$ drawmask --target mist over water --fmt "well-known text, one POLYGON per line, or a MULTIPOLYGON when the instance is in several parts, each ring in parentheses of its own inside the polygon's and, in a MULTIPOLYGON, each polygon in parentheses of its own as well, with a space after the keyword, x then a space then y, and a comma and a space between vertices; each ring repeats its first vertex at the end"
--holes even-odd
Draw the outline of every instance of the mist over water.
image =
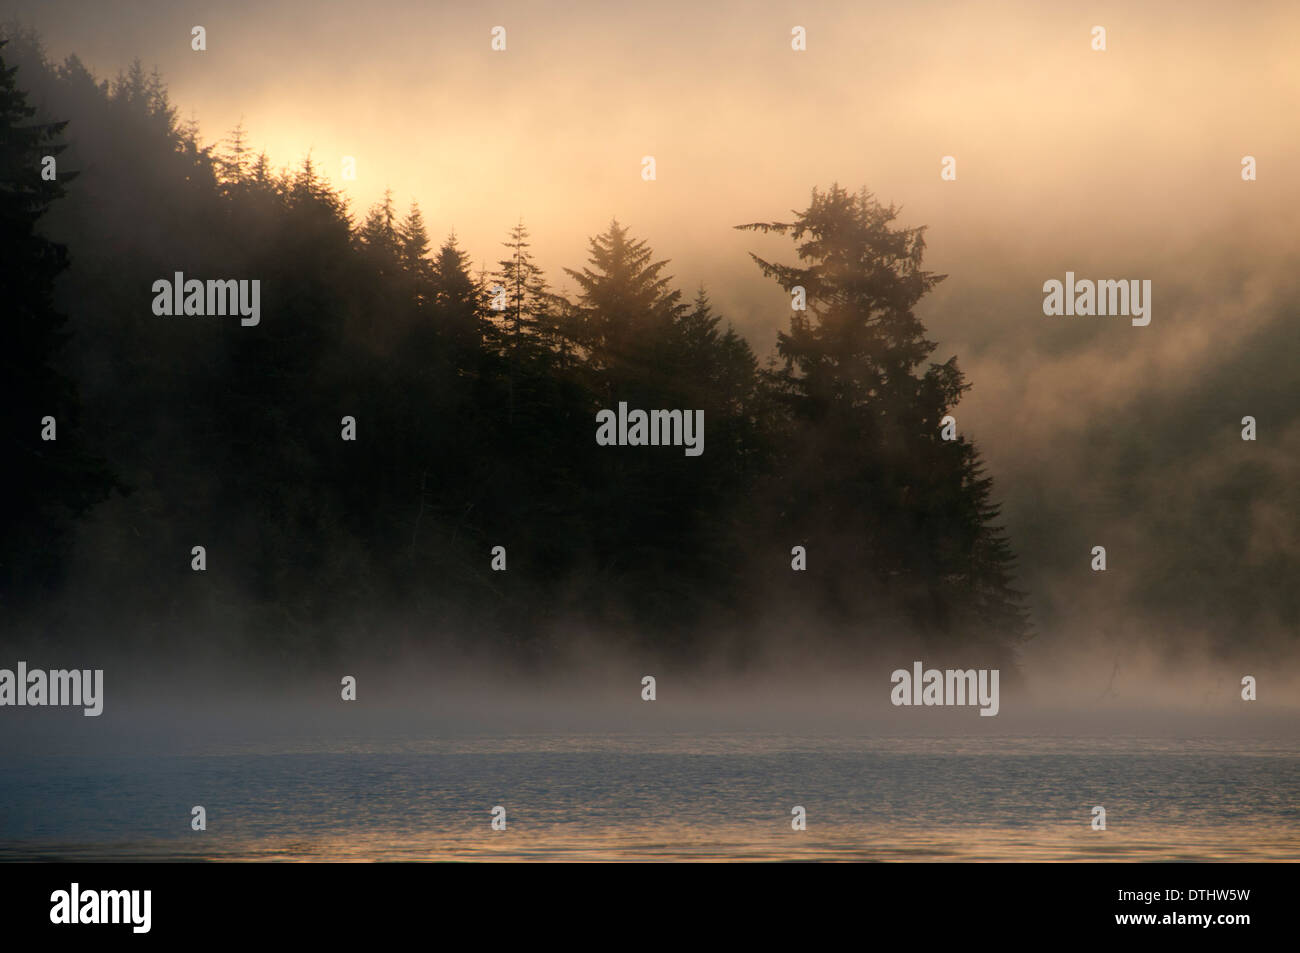
POLYGON ((980 718, 975 708, 903 708, 890 705, 888 671, 682 676, 660 669, 657 701, 640 700, 639 669, 627 663, 512 678, 462 662, 441 666, 372 667, 358 675, 358 701, 339 701, 336 677, 287 673, 278 688, 211 673, 108 685, 104 715, 90 719, 68 710, 9 710, 15 729, 0 736, 0 851, 5 859, 370 860, 1300 860, 1300 713, 1293 704, 1199 695, 1214 682, 1188 680, 1185 700, 1145 700, 1131 682, 1118 697, 1067 704, 1096 686, 1079 681, 1071 692, 1035 690, 1034 681, 1004 695, 997 718, 980 718), (186 819, 196 803, 208 810, 208 831, 191 832, 186 819), (491 831, 489 811, 506 807, 508 830, 491 831), (1107 831, 1088 828, 1094 805, 1107 809, 1107 831), (807 810, 807 831, 791 831, 791 808, 807 810))
MULTIPOLYGON (((510 3, 511 54, 490 60, 478 12, 399 0, 362 25, 348 8, 234 3, 200 58, 167 3, 142 2, 135 31, 117 32, 111 6, 14 2, 48 46, 12 45, 42 122, 70 119, 59 161, 81 173, 42 222, 73 263, 50 287, 73 332, 65 369, 81 391, 85 432, 130 482, 78 516, 49 592, 18 585, 19 611, 1 599, 0 668, 103 669, 104 714, 87 719, 78 707, 0 709, 0 859, 233 860, 1300 860, 1299 439, 1296 134, 1295 6, 1269 3, 1229 23, 1193 3, 1105 13, 1114 45, 1102 58, 1088 50, 1083 14, 1020 4, 883 8, 840 3, 808 10, 809 56, 791 60, 786 9, 776 4, 582 6, 561 15, 510 3), (597 445, 583 378, 538 372, 525 400, 512 362, 484 367, 430 336, 429 289, 402 284, 434 259, 372 268, 365 210, 389 189, 423 204, 434 246, 453 228, 465 245, 464 278, 498 263, 505 230, 524 217, 549 280, 571 298, 592 237, 616 215, 687 295, 701 283, 761 364, 791 321, 791 298, 750 259, 795 260, 787 236, 735 230, 743 222, 789 219, 814 187, 836 182, 905 206, 897 225, 928 228, 925 267, 947 276, 915 306, 940 363, 956 355, 973 388, 952 406, 962 435, 980 446, 1033 632, 1028 641, 954 612, 964 639, 928 640, 895 619, 842 513, 865 498, 858 488, 827 494, 816 443, 782 442, 813 427, 772 430, 777 455, 824 534, 805 576, 788 570, 805 528, 782 498, 736 519, 729 505, 759 498, 751 483, 719 484, 707 533, 672 535, 693 520, 694 463, 728 460, 721 413, 699 411, 709 435, 701 461, 597 445), (152 281, 179 273, 266 281, 257 330, 150 311, 152 281), (1044 316, 1041 287, 1067 273, 1151 282, 1152 324, 1044 316), (999 671, 998 711, 891 704, 891 673, 922 668, 999 671), (180 115, 201 114, 198 139, 154 115, 145 73, 100 95, 95 83, 139 57, 162 66, 180 115), (275 168, 312 156, 319 166, 272 181, 227 168, 230 129, 245 119, 250 159, 265 146, 275 168), (281 200, 304 193, 321 217, 287 218, 281 200), (488 568, 488 545, 509 546, 509 575, 488 568), (359 415, 361 441, 344 444, 335 422, 359 415), (360 180, 338 181, 341 156, 359 158, 360 180), (655 153, 662 176, 648 184, 636 163, 655 153), (1239 178, 1244 154, 1259 156, 1259 180, 1239 178), (938 160, 952 151, 960 177, 941 181, 938 160), (1244 414, 1259 418, 1259 440, 1240 439, 1244 414), (1088 552, 1103 543, 1110 565, 1094 572, 1088 552), (206 807, 208 830, 190 830, 192 806, 206 807), (507 830, 489 828, 493 806, 507 809, 507 830), (793 807, 807 809, 807 831, 791 830, 793 807), (57 71, 71 53, 91 70, 57 71), (733 586, 730 616, 713 601, 733 586)), ((698 379, 655 357, 665 391, 698 379)), ((775 420, 771 407, 746 403, 739 422, 775 420)), ((602 407, 622 399, 593 363, 602 407)), ((14 552, 42 558, 43 528, 14 552)))

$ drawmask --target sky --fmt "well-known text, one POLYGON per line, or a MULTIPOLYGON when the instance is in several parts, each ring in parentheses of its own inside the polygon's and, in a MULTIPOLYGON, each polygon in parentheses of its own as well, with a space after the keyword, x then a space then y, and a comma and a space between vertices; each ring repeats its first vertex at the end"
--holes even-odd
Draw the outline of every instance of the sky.
POLYGON ((509 228, 522 217, 554 287, 575 289, 560 269, 583 265, 587 241, 616 217, 649 243, 689 298, 700 284, 764 359, 790 316, 788 296, 761 276, 748 254, 789 261, 789 240, 734 230, 738 223, 788 220, 818 186, 864 187, 901 207, 899 224, 927 226, 927 267, 949 276, 919 308, 942 361, 955 354, 973 387, 956 412, 959 429, 984 451, 1041 637, 1027 652, 1038 665, 1137 663, 1134 642, 1167 659, 1192 646, 1209 658, 1234 643, 1261 665, 1295 659, 1299 626, 1289 588, 1300 570, 1299 268, 1295 211, 1299 206, 1300 6, 1293 3, 686 2, 440 3, 431 0, 163 2, 159 0, 0 0, 0 14, 38 29, 53 60, 75 52, 95 74, 111 77, 137 57, 162 73, 182 119, 196 118, 204 142, 219 140, 241 121, 250 143, 280 167, 308 156, 349 198, 358 217, 389 188, 400 208, 418 200, 434 237, 454 230, 476 264, 494 265, 509 228), (1079 277, 1152 280, 1152 323, 1138 328, 1121 318, 1044 316, 1042 284, 1073 270, 1079 277), (1242 632, 1211 614, 1195 625, 1202 602, 1241 622, 1242 632), (1092 546, 1107 546, 1107 573, 1090 571, 1092 546), (1240 440, 1242 416, 1258 418, 1258 441, 1240 440), (190 50, 193 25, 206 27, 207 51, 190 50), (356 157, 357 180, 341 180, 343 156, 356 157), (1242 158, 1256 157, 1257 180, 1242 181, 1242 158), (506 50, 491 50, 492 27, 505 26, 506 50), (655 156, 656 180, 642 180, 642 156, 655 156), (806 28, 806 51, 791 49, 793 27, 806 28), (940 178, 943 157, 955 158, 956 180, 940 178), (1093 27, 1106 28, 1106 50, 1093 50, 1093 27))

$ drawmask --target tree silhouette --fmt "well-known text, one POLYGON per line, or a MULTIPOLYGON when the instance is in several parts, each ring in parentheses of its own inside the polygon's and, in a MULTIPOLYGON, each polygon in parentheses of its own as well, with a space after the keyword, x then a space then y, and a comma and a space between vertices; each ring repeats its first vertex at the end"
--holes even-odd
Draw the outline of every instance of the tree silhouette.
POLYGON ((100 506, 79 539, 97 572, 76 591, 100 620, 162 639, 177 631, 211 632, 279 658, 327 655, 345 634, 394 643, 444 638, 544 658, 552 641, 579 627, 615 644, 680 656, 712 652, 726 631, 744 639, 766 615, 779 611, 794 632, 838 618, 851 628, 967 639, 1014 639, 1024 620, 1009 584, 1011 559, 974 446, 940 439, 939 422, 967 388, 955 361, 927 364, 933 348, 912 308, 938 279, 921 268, 921 230, 892 228, 895 211, 833 187, 790 223, 755 224, 796 238, 799 265, 758 264, 785 287, 805 286, 809 305, 777 339, 776 363, 767 372, 702 289, 685 302, 660 258, 616 220, 592 239, 572 299, 550 292, 522 221, 511 228, 492 278, 477 275, 453 233, 433 252, 418 203, 399 216, 391 191, 359 221, 310 158, 277 172, 238 126, 217 146, 203 146, 193 123, 179 126, 161 81, 136 64, 114 83, 99 83, 75 58, 53 68, 30 37, 16 44, 42 107, 73 119, 66 153, 48 143, 61 126, 36 127, 8 69, 0 86, 4 268, 11 345, 4 354, 5 428, 19 492, 4 501, 3 593, 38 594, 66 563, 73 516, 106 495, 97 456, 135 490, 100 506), (260 280, 262 323, 249 329, 226 317, 157 317, 149 307, 153 282, 181 271, 188 277, 260 280), (608 447, 595 444, 595 413, 626 401, 632 409, 703 412, 705 453, 686 457, 681 446, 608 447), (53 153, 85 170, 69 193, 39 179, 40 156, 53 153), (810 543, 818 571, 792 581, 787 556, 792 541, 810 543), (209 546, 209 572, 191 573, 185 556, 197 541, 209 546), (509 548, 509 575, 492 572, 487 554, 498 544, 509 548), (39 442, 40 417, 58 417, 58 442, 39 442), (490 309, 489 283, 505 289, 505 311, 490 309), (344 415, 357 421, 357 441, 340 439, 344 415), (82 431, 76 427, 76 387, 84 394, 82 431), (71 245, 71 268, 55 242, 71 245))
POLYGON ((29 124, 35 113, 16 83, 17 66, 8 66, 0 56, 0 282, 6 298, 5 345, 0 350, 0 398, 5 408, 2 443, 5 448, 7 490, 0 536, 0 604, 32 598, 57 579, 71 520, 105 497, 115 482, 102 462, 87 452, 78 432, 80 400, 76 384, 56 366, 67 341, 66 318, 53 307, 54 279, 69 266, 66 249, 38 232, 38 223, 75 174, 64 170, 52 179, 43 176, 46 156, 57 160, 64 147, 55 141, 68 123, 29 124), (52 418, 55 440, 44 440, 45 419, 52 418))
POLYGON ((619 393, 633 400, 646 400, 667 371, 657 360, 671 335, 674 321, 686 310, 679 291, 671 288, 671 278, 663 274, 667 260, 655 261, 647 242, 630 238, 627 229, 614 220, 607 231, 590 240, 588 265, 580 270, 564 269, 581 288, 577 304, 581 337, 591 369, 603 372, 608 394, 619 393))
POLYGON ((1024 635, 1024 614, 1011 583, 1011 554, 990 501, 991 481, 982 477, 977 452, 964 436, 942 440, 939 424, 968 388, 954 358, 920 367, 936 348, 912 309, 944 276, 923 270, 924 228, 893 228, 899 209, 880 205, 865 189, 854 195, 835 184, 826 193, 813 189, 810 205, 789 223, 751 223, 737 228, 789 235, 795 242, 800 265, 775 264, 751 255, 765 274, 791 293, 802 287, 808 310, 793 313, 789 330, 778 335, 779 366, 771 376, 775 395, 789 410, 788 446, 796 447, 778 485, 779 508, 852 571, 838 574, 825 594, 829 604, 846 616, 858 611, 867 592, 875 603, 901 607, 907 622, 936 637, 960 633, 970 639, 1014 640, 1024 635))

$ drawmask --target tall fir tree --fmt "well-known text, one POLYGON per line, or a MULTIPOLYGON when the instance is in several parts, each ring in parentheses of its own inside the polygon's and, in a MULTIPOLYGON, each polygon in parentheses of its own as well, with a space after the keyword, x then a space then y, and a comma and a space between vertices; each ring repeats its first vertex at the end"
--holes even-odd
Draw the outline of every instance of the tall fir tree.
POLYGON ((991 644, 1019 641, 1028 631, 1020 595, 1012 586, 1012 558, 976 450, 964 436, 944 440, 940 424, 969 387, 954 359, 922 367, 936 347, 912 309, 944 276, 923 270, 924 228, 894 228, 898 208, 879 204, 865 189, 854 195, 835 184, 828 192, 813 189, 810 205, 789 223, 751 223, 737 228, 789 235, 795 242, 800 265, 776 264, 752 255, 762 271, 792 295, 803 288, 807 310, 793 313, 789 330, 778 334, 779 364, 770 381, 789 412, 789 462, 779 504, 796 525, 814 527, 821 546, 843 565, 860 568, 842 578, 829 600, 845 613, 857 611, 864 573, 871 581, 867 589, 899 606, 906 621, 928 636, 985 639, 991 644))
POLYGON ((68 340, 65 317, 54 307, 54 282, 69 264, 66 249, 41 235, 39 222, 75 174, 56 167, 63 146, 54 142, 68 123, 32 124, 35 112, 16 83, 17 69, 0 58, 0 281, 6 302, 5 345, 0 350, 0 399, 4 405, 3 442, 6 465, 6 498, 2 510, 5 525, 0 530, 0 607, 35 597, 58 577, 64 563, 66 539, 73 519, 104 498, 116 483, 103 462, 88 452, 77 430, 81 402, 74 382, 58 368, 59 356, 68 340))
POLYGON ((617 389, 632 400, 647 400, 672 378, 671 370, 663 365, 664 350, 672 340, 675 322, 688 310, 679 291, 671 288, 671 277, 663 273, 669 261, 655 259, 646 241, 630 238, 628 229, 614 220, 607 231, 590 240, 588 265, 580 270, 564 269, 579 284, 580 294, 576 305, 589 366, 603 377, 607 396, 617 389))
POLYGON ((504 325, 504 338, 510 350, 517 351, 526 345, 526 338, 543 339, 547 331, 554 298, 548 287, 542 270, 532 257, 528 231, 521 220, 512 228, 508 240, 503 243, 509 254, 498 262, 498 269, 492 273, 492 278, 503 294, 505 307, 500 313, 500 319, 504 325))
POLYGON ((396 227, 396 236, 400 260, 411 288, 410 296, 418 312, 426 307, 432 298, 432 265, 429 257, 430 241, 421 210, 417 202, 412 202, 406 215, 396 227))
POLYGON ((480 281, 473 276, 469 256, 460 248, 453 230, 433 258, 431 273, 431 286, 439 331, 451 344, 463 361, 473 352, 481 353, 489 341, 490 336, 485 315, 484 290, 480 281))
POLYGON ((403 243, 391 189, 386 189, 382 201, 371 206, 357 231, 357 240, 366 251, 380 275, 386 278, 399 274, 403 267, 403 243))

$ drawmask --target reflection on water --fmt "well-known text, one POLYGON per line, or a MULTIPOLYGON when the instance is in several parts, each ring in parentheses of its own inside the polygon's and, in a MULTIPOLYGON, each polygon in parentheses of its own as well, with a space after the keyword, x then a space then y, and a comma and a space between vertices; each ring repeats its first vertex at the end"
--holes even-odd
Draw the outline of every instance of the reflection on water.
POLYGON ((222 839, 223 846, 201 851, 194 842, 160 841, 137 844, 16 844, 0 850, 0 860, 244 861, 304 862, 441 861, 849 861, 868 862, 1091 861, 1226 862, 1300 860, 1300 835, 1239 826, 1230 830, 1171 827, 1124 833, 1064 832, 1060 829, 943 831, 845 830, 833 834, 756 832, 751 828, 716 828, 629 825, 592 832, 510 830, 493 834, 414 835, 402 832, 359 829, 345 834, 301 838, 285 837, 239 843, 222 839))
POLYGON ((1035 738, 940 739, 802 738, 727 734, 702 737, 561 735, 443 739, 394 738, 382 743, 340 740, 206 745, 204 750, 86 754, 7 754, 0 770, 0 859, 272 860, 278 861, 477 860, 1207 861, 1300 860, 1300 752, 1293 743, 1035 738), (208 831, 189 831, 190 806, 207 808, 208 831), (508 830, 491 831, 489 811, 497 803, 507 808, 508 830), (807 808, 808 830, 792 831, 790 810, 795 804, 807 808), (1106 807, 1108 831, 1090 830, 1092 806, 1106 807))

